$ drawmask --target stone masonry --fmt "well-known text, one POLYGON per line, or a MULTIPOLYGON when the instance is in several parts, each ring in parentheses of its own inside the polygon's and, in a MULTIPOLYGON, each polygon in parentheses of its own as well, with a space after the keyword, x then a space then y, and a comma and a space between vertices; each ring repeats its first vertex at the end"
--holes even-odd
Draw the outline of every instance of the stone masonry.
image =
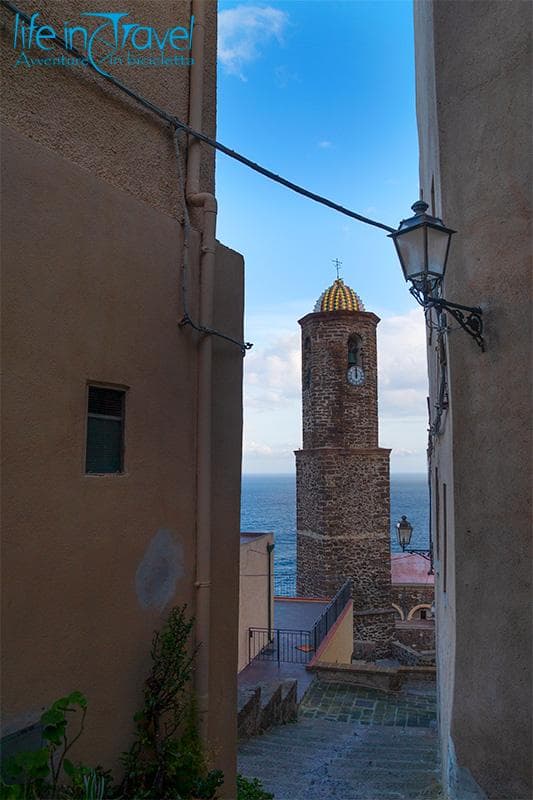
POLYGON ((337 310, 312 313, 301 319, 302 343, 303 449, 296 452, 297 492, 297 545, 298 593, 303 596, 333 596, 346 578, 353 579, 354 617, 354 639, 368 643, 375 657, 388 656, 394 632, 394 613, 391 607, 389 450, 378 446, 376 329, 379 319, 375 314, 362 311, 337 310), (365 377, 359 385, 352 385, 347 379, 349 343, 354 336, 360 344, 359 361, 365 377))

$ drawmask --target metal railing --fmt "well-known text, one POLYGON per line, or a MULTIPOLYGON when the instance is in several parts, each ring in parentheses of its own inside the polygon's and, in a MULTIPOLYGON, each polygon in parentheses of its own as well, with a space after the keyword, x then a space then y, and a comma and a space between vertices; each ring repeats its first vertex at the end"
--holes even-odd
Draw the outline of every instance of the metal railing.
POLYGON ((313 627, 311 634, 314 648, 316 651, 341 614, 352 595, 352 582, 349 578, 337 592, 313 627))
POLYGON ((285 662, 307 664, 312 656, 314 651, 310 639, 311 635, 309 631, 276 629, 249 628, 249 663, 253 660, 264 661, 285 662))
POLYGON ((328 604, 311 630, 305 630, 254 628, 249 628, 249 662, 254 660, 275 662, 279 664, 283 662, 298 663, 304 664, 308 663, 341 614, 352 595, 352 580, 347 580, 328 604))

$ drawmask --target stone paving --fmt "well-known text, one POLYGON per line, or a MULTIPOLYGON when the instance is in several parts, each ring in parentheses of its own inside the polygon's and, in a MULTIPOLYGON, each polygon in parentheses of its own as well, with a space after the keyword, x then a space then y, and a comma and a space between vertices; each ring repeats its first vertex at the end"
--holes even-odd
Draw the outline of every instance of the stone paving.
POLYGON ((397 696, 343 685, 321 682, 312 686, 301 706, 298 722, 274 728, 263 735, 241 742, 239 749, 239 771, 247 777, 260 779, 266 789, 274 794, 276 800, 413 800, 436 800, 441 797, 437 776, 437 739, 434 724, 434 695, 430 688, 408 690, 397 696))
POLYGON ((315 718, 322 718, 332 721, 358 723, 362 725, 377 725, 407 727, 424 727, 428 728, 436 726, 436 704, 435 691, 432 686, 415 693, 408 690, 397 695, 393 695, 374 689, 366 689, 342 684, 316 681, 310 688, 300 708, 301 717, 306 719, 315 718))

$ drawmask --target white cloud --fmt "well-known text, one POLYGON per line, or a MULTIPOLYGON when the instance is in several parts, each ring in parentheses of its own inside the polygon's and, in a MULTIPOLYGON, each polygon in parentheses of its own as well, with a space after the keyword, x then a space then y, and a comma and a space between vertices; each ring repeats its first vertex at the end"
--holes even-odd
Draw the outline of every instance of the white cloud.
POLYGON ((227 72, 246 80, 244 73, 244 67, 260 57, 263 46, 272 39, 281 44, 288 21, 288 13, 269 6, 264 7, 241 5, 234 8, 221 11, 218 17, 218 58, 227 72))
POLYGON ((419 450, 415 449, 401 448, 394 448, 394 455, 397 457, 408 457, 417 455, 421 454, 419 450))
POLYGON ((271 446, 263 442, 249 441, 245 440, 243 446, 243 452, 245 456, 260 456, 275 459, 288 456, 292 458, 296 446, 287 444, 271 446))
POLYGON ((424 315, 416 309, 404 314, 383 319, 378 327, 378 381, 380 417, 396 418, 407 417, 426 418, 427 376, 426 345, 424 315))
POLYGON ((247 455, 253 455, 268 456, 272 455, 273 451, 272 447, 264 443, 260 443, 253 441, 248 442, 244 442, 243 448, 243 452, 247 455))
POLYGON ((244 384, 245 406, 250 409, 272 410, 276 407, 289 404, 299 401, 301 390, 301 355, 299 334, 297 332, 277 337, 270 346, 254 348, 245 359, 244 378, 244 384))
MULTIPOLYGON (((301 366, 300 333, 296 321, 311 305, 307 298, 287 307, 283 306, 252 315, 247 322, 247 333, 258 342, 245 358, 245 414, 244 463, 245 471, 286 472, 294 468, 293 450, 301 446, 301 366), (274 330, 278 331, 277 336, 271 337, 274 330)), ((391 465, 401 472, 424 471, 427 434, 427 378, 424 316, 417 308, 406 313, 392 316, 383 315, 378 328, 378 351, 380 438, 380 446, 393 448, 391 465)))
POLYGON ((317 143, 318 147, 322 149, 330 149, 332 146, 332 142, 329 140, 322 140, 317 143))

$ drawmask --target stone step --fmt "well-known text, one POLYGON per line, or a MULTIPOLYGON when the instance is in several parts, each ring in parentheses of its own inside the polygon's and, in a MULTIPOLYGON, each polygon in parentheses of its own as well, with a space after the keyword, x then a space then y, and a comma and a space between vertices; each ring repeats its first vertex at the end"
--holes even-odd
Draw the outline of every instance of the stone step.
POLYGON ((407 760, 416 752, 417 757, 428 759, 436 758, 436 746, 418 746, 414 747, 412 742, 373 742, 359 737, 346 739, 339 737, 311 737, 303 733, 296 738, 291 740, 274 738, 270 735, 251 740, 241 745, 241 750, 245 752, 256 749, 275 750, 280 752, 294 749, 294 752, 305 751, 316 748, 336 752, 342 749, 343 745, 350 745, 357 748, 357 753, 364 757, 368 756, 383 760, 389 757, 395 760, 407 760))
POLYGON ((412 748, 399 749, 394 747, 373 747, 369 745, 361 748, 341 741, 328 741, 311 744, 304 740, 297 743, 283 744, 274 740, 263 742, 253 741, 241 746, 240 751, 242 755, 250 755, 261 753, 268 757, 280 759, 314 757, 318 755, 323 755, 333 758, 345 757, 348 748, 357 762, 373 765, 378 763, 387 765, 392 764, 399 766, 408 763, 419 763, 430 767, 437 762, 436 752, 429 750, 420 751, 412 748))
POLYGON ((408 761, 413 757, 429 761, 436 760, 436 747, 423 746, 414 748, 412 743, 374 743, 364 739, 352 738, 334 738, 312 739, 303 734, 290 740, 276 738, 271 735, 252 739, 240 745, 241 753, 258 751, 286 753, 290 751, 294 753, 325 749, 334 755, 349 746, 355 749, 358 758, 380 761, 392 760, 402 762, 408 761))

